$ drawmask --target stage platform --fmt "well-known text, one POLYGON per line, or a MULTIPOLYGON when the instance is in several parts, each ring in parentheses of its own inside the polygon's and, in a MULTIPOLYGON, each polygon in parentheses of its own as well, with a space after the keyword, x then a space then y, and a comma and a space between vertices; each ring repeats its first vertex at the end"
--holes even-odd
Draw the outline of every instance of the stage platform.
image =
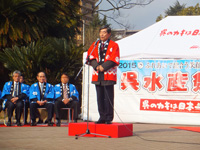
POLYGON ((80 123, 69 123, 68 130, 68 135, 70 136, 83 135, 83 137, 95 137, 112 138, 117 138, 131 136, 133 135, 133 124, 132 124, 124 123, 126 124, 121 123, 103 124, 96 124, 93 122, 89 122, 88 125, 90 133, 91 134, 84 134, 87 133, 87 122, 82 122, 80 123), (101 135, 105 135, 106 136, 101 136, 101 135))

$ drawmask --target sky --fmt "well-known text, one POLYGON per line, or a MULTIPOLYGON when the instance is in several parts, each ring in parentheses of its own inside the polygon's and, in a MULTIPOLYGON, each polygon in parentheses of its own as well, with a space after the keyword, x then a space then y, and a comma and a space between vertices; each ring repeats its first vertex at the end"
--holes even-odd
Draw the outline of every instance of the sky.
MULTIPOLYGON (((141 30, 155 23, 156 23, 156 19, 160 14, 164 15, 164 13, 169 7, 174 5, 175 4, 177 0, 154 0, 153 2, 146 6, 136 6, 130 9, 126 10, 120 10, 121 17, 120 17, 116 19, 117 21, 129 26, 129 30, 141 30)), ((181 5, 186 3, 186 7, 195 6, 198 2, 200 5, 200 1, 198 0, 178 0, 181 5)), ((125 27, 120 26, 112 20, 108 18, 107 19, 109 24, 111 24, 111 27, 114 29, 124 29, 125 27)), ((105 1, 107 0, 103 0, 103 4, 102 2, 99 8, 101 9, 111 7, 108 2, 105 1)), ((111 13, 107 13, 106 15, 112 15, 111 13)), ((134 2, 137 0, 133 0, 134 2)))

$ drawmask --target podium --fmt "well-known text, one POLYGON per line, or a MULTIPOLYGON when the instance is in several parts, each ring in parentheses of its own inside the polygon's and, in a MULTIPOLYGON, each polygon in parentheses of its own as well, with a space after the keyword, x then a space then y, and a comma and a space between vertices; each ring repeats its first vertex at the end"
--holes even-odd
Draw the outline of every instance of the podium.
MULTIPOLYGON (((89 122, 89 124, 88 126, 91 133, 106 135, 111 137, 112 138, 117 138, 131 136, 133 135, 133 124, 125 123, 124 124, 122 123, 103 124, 96 124, 93 122, 89 122)), ((87 124, 86 122, 83 122, 79 123, 69 123, 68 130, 68 135, 70 136, 74 136, 85 133, 87 129, 87 124)), ((87 134, 82 137, 103 137, 101 136, 91 134, 87 134)))

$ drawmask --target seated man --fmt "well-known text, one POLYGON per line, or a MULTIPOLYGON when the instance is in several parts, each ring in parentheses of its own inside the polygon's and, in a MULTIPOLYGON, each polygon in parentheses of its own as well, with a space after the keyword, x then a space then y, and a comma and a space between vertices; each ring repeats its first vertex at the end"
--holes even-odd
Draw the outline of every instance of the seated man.
MULTIPOLYGON (((30 108, 29 101, 29 92, 30 86, 26 84, 25 84, 27 87, 28 93, 27 97, 28 95, 27 100, 26 98, 24 105, 25 103, 24 110, 24 116, 25 114, 24 119, 24 124, 29 124, 27 122, 28 112, 28 108, 30 108)), ((38 124, 43 123, 43 119, 42 121, 41 116, 38 109, 36 115, 37 113, 36 117, 37 116, 36 118, 40 118, 39 119, 37 123, 40 123, 38 124)), ((19 82, 22 83, 24 83, 24 78, 22 74, 20 77, 20 78, 19 82)))
POLYGON ((14 71, 13 74, 13 81, 6 82, 3 88, 2 97, 6 103, 5 102, 5 106, 7 109, 8 119, 7 126, 11 126, 11 118, 13 114, 14 109, 15 107, 16 114, 17 126, 21 126, 20 120, 23 109, 23 100, 26 99, 27 95, 27 90, 26 86, 22 83, 19 82, 19 80, 21 73, 20 71, 14 71))
POLYGON ((39 82, 32 84, 30 88, 30 95, 29 100, 30 98, 30 111, 32 123, 31 124, 32 126, 36 126, 37 125, 36 120, 37 112, 37 108, 46 108, 48 113, 48 126, 53 126, 53 124, 51 121, 53 116, 54 110, 54 103, 53 105, 54 93, 53 86, 50 84, 45 82, 45 79, 46 77, 44 72, 39 72, 37 76, 37 79, 39 82))
POLYGON ((57 84, 54 88, 55 96, 55 110, 57 122, 56 126, 60 126, 61 122, 60 119, 60 109, 62 108, 69 107, 74 109, 74 114, 73 116, 74 122, 77 122, 79 110, 79 94, 76 88, 73 84, 68 83, 69 81, 69 76, 65 73, 64 72, 61 76, 61 83, 57 84))

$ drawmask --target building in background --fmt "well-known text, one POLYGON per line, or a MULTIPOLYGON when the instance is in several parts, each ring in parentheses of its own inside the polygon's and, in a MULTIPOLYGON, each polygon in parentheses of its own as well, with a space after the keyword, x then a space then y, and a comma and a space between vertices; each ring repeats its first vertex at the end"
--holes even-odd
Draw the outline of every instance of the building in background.
POLYGON ((112 34, 114 37, 112 38, 116 41, 129 36, 134 34, 140 31, 141 30, 133 30, 119 29, 114 29, 113 31, 112 29, 112 34))
POLYGON ((93 16, 93 12, 95 9, 99 9, 97 8, 99 7, 95 8, 96 1, 97 2, 99 1, 97 0, 80 0, 80 4, 81 8, 80 10, 81 14, 83 14, 82 20, 83 24, 79 27, 80 32, 81 33, 77 35, 76 40, 77 38, 77 43, 79 44, 83 44, 84 46, 84 41, 85 27, 86 29, 88 25, 89 26, 90 22, 92 22, 93 16))

